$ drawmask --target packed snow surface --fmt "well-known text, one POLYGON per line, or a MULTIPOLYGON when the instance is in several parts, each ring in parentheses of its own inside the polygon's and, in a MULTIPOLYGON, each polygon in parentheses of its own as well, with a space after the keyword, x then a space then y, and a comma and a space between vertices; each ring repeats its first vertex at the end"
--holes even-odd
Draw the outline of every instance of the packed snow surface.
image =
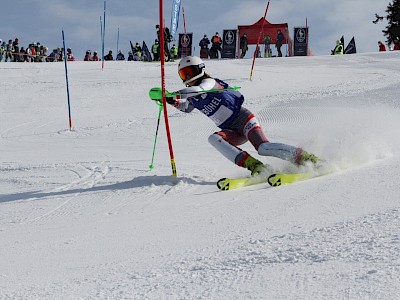
MULTIPOLYGON (((149 170, 157 124, 158 108, 148 97, 149 88, 161 86, 160 63, 122 62, 106 62, 104 72, 98 62, 72 62, 68 64, 71 114, 73 130, 69 130, 66 85, 64 63, 0 63, 0 299, 400 299, 400 183, 400 51, 339 56, 257 59, 252 80, 249 79, 252 60, 230 60, 206 61, 206 70, 211 75, 238 86, 246 99, 244 105, 255 113, 270 141, 300 146, 328 161, 335 172, 291 185, 271 188, 266 184, 230 191, 219 191, 215 183, 219 178, 248 176, 249 172, 232 164, 217 152, 206 140, 218 128, 200 112, 185 114, 168 105, 169 122, 178 177, 173 179, 163 113, 160 122, 153 169, 149 170)), ((165 65, 167 90, 174 91, 183 87, 177 73, 177 61, 165 65)), ((278 171, 290 168, 287 162, 259 156, 249 143, 242 147, 278 171)))

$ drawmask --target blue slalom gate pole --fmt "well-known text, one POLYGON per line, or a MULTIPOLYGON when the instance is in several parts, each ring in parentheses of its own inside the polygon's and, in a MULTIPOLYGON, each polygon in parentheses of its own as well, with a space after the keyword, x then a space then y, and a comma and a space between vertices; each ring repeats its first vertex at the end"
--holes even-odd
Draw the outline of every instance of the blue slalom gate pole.
POLYGON ((70 96, 69 89, 68 76, 67 61, 66 48, 65 43, 64 32, 62 29, 62 34, 64 53, 65 71, 66 79, 66 83, 67 93, 68 103, 69 121, 69 126, 70 132, 72 129, 72 122, 70 104, 70 96))
POLYGON ((103 26, 103 30, 102 34, 103 32, 102 41, 102 70, 104 70, 104 51, 105 35, 105 30, 106 26, 105 28, 106 22, 105 23, 106 9, 106 1, 104 1, 104 9, 103 26))
POLYGON ((102 18, 100 15, 100 24, 101 38, 101 46, 103 43, 103 27, 102 18))
POLYGON ((118 27, 117 41, 117 53, 118 55, 119 47, 119 29, 118 27))

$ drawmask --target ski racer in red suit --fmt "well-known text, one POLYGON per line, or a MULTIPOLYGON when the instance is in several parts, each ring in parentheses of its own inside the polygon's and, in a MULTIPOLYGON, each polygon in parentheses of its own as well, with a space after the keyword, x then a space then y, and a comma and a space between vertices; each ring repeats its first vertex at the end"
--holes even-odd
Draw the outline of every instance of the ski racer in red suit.
MULTIPOLYGON (((316 156, 305 151, 298 147, 280 143, 271 143, 265 135, 259 122, 253 113, 242 106, 245 97, 239 92, 234 90, 226 90, 230 87, 226 82, 208 75, 205 71, 205 66, 201 58, 188 56, 181 59, 178 68, 179 75, 186 87, 176 92, 180 96, 167 96, 166 101, 177 109, 187 113, 197 109, 211 119, 221 130, 212 134, 208 139, 211 145, 215 147, 220 153, 232 162, 241 167, 248 169, 253 176, 260 173, 265 169, 268 170, 269 166, 264 164, 249 154, 238 147, 248 141, 252 144, 260 156, 271 156, 286 160, 298 165, 303 165, 309 161, 315 164, 319 160, 316 156), (208 90, 221 90, 217 92, 202 92, 208 90)), ((159 101, 163 97, 160 88, 160 95, 153 100, 159 101)))

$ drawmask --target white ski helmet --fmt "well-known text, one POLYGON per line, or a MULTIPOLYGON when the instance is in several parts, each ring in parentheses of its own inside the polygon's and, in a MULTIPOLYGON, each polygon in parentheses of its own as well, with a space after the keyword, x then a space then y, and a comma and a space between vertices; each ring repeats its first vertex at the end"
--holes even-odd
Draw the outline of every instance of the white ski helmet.
POLYGON ((204 63, 199 57, 193 56, 188 56, 183 58, 182 58, 178 65, 178 73, 184 84, 186 84, 195 80, 201 77, 205 74, 205 70, 204 72, 205 67, 204 63))

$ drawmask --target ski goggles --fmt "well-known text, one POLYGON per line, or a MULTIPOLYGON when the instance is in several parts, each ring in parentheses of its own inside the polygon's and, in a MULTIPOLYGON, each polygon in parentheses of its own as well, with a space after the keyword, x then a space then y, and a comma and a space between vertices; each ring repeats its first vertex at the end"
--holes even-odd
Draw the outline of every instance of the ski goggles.
POLYGON ((195 66, 188 66, 183 68, 178 71, 178 73, 180 77, 184 82, 189 80, 197 76, 202 73, 202 68, 203 70, 204 66, 200 67, 197 65, 193 65, 195 66))

